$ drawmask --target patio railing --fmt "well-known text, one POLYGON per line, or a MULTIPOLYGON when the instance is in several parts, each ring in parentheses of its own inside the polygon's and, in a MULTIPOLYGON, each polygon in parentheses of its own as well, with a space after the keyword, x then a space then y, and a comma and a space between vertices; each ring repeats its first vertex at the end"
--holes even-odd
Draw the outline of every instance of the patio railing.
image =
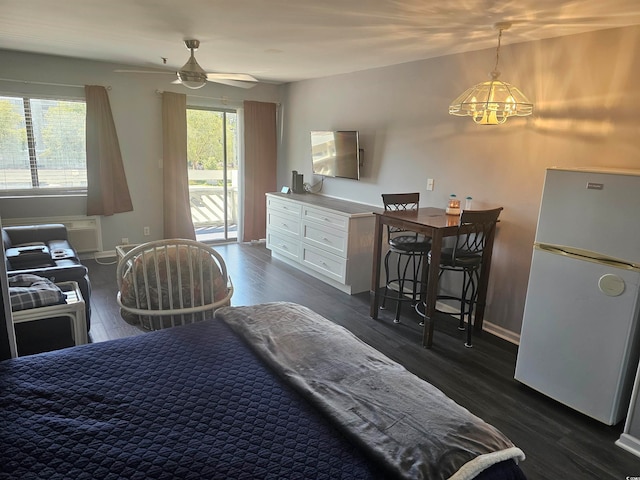
MULTIPOLYGON (((223 227, 225 223, 224 208, 224 191, 223 187, 211 186, 190 186, 189 188, 192 219, 195 227, 223 227)), ((238 197, 238 192, 236 188, 228 188, 227 224, 237 225, 238 197)))

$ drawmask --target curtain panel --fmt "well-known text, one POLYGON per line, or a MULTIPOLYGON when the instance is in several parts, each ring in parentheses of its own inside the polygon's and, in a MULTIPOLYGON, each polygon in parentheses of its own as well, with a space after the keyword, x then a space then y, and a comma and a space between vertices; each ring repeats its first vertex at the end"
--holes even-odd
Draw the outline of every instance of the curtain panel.
POLYGON ((87 86, 85 87, 86 107, 86 140, 87 174, 87 215, 111 215, 134 210, 132 204, 122 160, 117 134, 106 89, 101 86, 87 86))
POLYGON ((245 174, 243 198, 244 202, 244 218, 243 241, 260 240, 266 238, 266 193, 275 191, 277 183, 276 175, 277 161, 277 112, 275 103, 244 101, 244 170, 245 174))
POLYGON ((164 237, 168 239, 173 238, 181 238, 195 240, 195 232, 192 220, 190 206, 190 197, 188 181, 187 142, 186 95, 169 92, 163 92, 162 97, 163 156, 163 201, 164 237))

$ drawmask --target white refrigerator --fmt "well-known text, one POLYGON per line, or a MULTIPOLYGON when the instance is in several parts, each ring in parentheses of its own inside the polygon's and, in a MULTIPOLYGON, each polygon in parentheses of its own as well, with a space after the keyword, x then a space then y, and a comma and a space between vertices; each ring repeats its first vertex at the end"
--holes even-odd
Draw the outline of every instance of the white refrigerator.
POLYGON ((515 373, 516 380, 568 406, 608 425, 616 424, 623 419, 627 411, 639 354, 640 230, 640 171, 592 169, 570 169, 550 168, 546 174, 536 234, 515 373))

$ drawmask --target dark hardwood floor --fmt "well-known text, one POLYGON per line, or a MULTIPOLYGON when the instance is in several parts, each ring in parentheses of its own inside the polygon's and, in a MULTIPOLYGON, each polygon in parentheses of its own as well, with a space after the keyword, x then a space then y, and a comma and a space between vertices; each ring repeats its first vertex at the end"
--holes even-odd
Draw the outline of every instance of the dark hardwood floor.
MULTIPOLYGON (((421 345, 421 332, 416 314, 405 313, 400 324, 392 323, 392 309, 382 313, 377 321, 369 318, 369 294, 347 295, 271 257, 264 245, 232 244, 216 247, 225 260, 235 288, 232 305, 246 305, 276 301, 289 301, 304 305, 351 331, 366 342, 440 389, 451 398, 505 433, 528 456, 521 466, 529 479, 624 479, 630 476, 640 476, 640 459, 613 444, 622 431, 622 424, 610 428, 576 412, 520 384, 513 379, 517 347, 486 333, 474 339, 474 348, 468 349, 463 346, 463 332, 457 331, 457 321, 445 315, 438 317, 433 349, 424 349, 421 345)), ((117 289, 114 264, 104 265, 90 260, 83 262, 89 267, 92 284, 92 325, 90 335, 93 343, 141 333, 121 320, 115 300, 117 289)))

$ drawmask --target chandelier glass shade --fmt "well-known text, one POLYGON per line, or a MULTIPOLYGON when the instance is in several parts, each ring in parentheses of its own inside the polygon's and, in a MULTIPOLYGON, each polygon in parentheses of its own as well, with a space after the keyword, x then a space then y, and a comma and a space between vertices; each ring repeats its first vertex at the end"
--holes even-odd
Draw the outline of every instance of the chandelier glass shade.
POLYGON ((460 116, 471 116, 475 123, 483 125, 496 125, 505 123, 509 116, 525 116, 533 114, 533 104, 518 88, 498 79, 500 73, 497 69, 499 63, 500 41, 503 30, 508 28, 510 24, 501 23, 496 25, 500 30, 496 55, 496 64, 494 70, 491 74, 491 80, 476 85, 468 89, 454 100, 449 107, 449 114, 460 116))

